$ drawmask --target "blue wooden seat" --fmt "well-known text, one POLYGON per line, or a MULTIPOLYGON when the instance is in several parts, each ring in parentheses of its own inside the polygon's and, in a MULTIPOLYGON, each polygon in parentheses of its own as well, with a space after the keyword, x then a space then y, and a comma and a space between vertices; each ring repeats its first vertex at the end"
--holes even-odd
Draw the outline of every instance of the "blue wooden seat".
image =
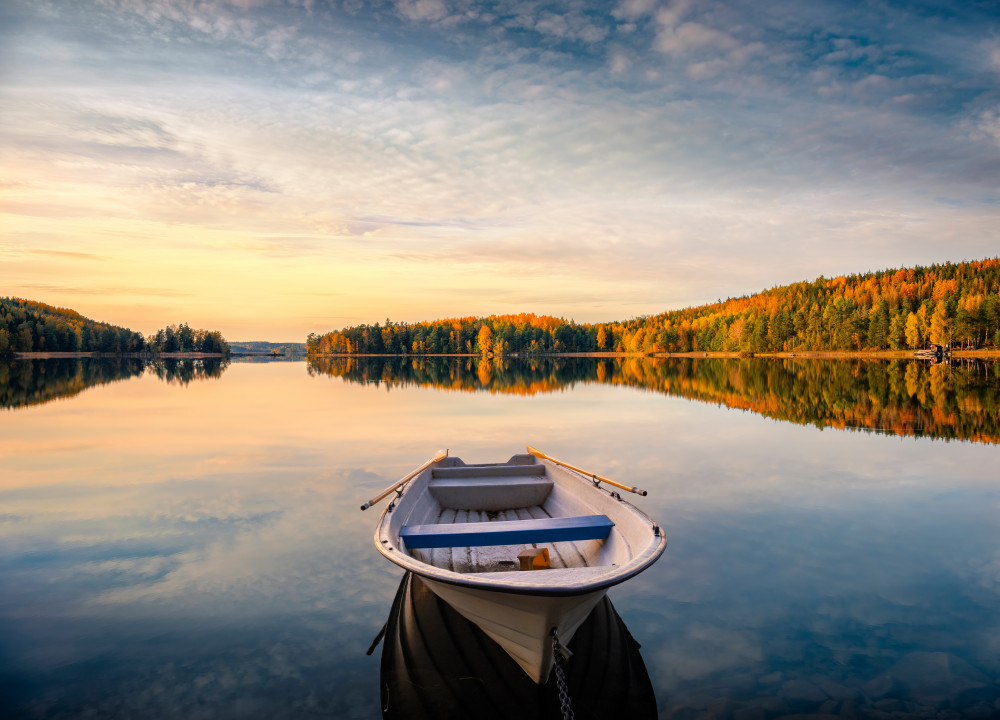
POLYGON ((503 521, 402 526, 400 535, 409 549, 544 543, 607 538, 614 523, 605 515, 503 521))

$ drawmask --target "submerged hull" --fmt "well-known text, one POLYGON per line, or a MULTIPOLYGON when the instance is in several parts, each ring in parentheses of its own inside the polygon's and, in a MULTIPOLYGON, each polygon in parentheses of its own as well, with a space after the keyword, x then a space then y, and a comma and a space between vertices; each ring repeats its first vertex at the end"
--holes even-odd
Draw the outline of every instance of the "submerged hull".
MULTIPOLYGON (((555 677, 543 684, 533 683, 500 647, 453 608, 434 594, 420 578, 408 572, 402 579, 388 620, 381 661, 381 701, 384 720, 425 720, 441 718, 475 717, 479 720, 538 720, 560 716, 560 699, 555 677)), ((574 653, 566 665, 566 685, 577 718, 657 718, 656 698, 638 646, 607 597, 599 601, 567 647, 574 653)))
POLYGON ((448 584, 422 578, 429 588, 464 617, 475 624, 507 652, 536 683, 545 683, 553 665, 553 647, 550 631, 555 630, 562 644, 568 643, 594 607, 607 593, 602 589, 578 595, 519 595, 448 584))

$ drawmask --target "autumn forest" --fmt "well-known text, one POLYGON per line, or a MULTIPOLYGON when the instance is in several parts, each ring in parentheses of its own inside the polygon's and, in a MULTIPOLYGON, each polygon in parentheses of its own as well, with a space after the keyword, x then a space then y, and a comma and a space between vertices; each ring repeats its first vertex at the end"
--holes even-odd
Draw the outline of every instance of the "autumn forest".
POLYGON ((0 355, 18 352, 71 352, 120 354, 143 353, 182 353, 229 354, 229 346, 220 331, 193 330, 186 323, 168 326, 147 337, 130 329, 92 320, 70 309, 53 307, 44 303, 16 298, 0 298, 0 355))
MULTIPOLYGON (((931 343, 969 349, 1000 348, 1000 257, 982 260, 884 271, 801 282, 719 302, 622 321, 590 324, 532 313, 452 318, 412 323, 387 321, 382 324, 360 325, 308 336, 306 345, 309 355, 530 355, 568 353, 666 353, 719 352, 749 354, 781 352, 916 350, 931 343)), ((188 353, 229 354, 229 344, 219 331, 195 330, 185 323, 168 326, 146 337, 130 329, 88 319, 75 311, 19 298, 0 298, 0 355, 18 352, 148 353, 188 353)))
POLYGON ((409 324, 387 320, 384 324, 360 325, 308 337, 307 348, 311 355, 362 354, 530 354, 572 352, 626 352, 630 353, 856 351, 908 350, 922 348, 929 342, 966 348, 1000 347, 1000 257, 985 260, 876 272, 796 283, 725 301, 623 321, 582 325, 562 318, 530 314, 454 318, 409 324))

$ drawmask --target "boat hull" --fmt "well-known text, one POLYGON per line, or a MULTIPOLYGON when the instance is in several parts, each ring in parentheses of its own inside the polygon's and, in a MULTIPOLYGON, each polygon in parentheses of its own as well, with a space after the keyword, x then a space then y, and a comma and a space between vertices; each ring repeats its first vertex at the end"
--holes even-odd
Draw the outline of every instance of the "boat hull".
POLYGON ((655 720, 657 713, 656 697, 638 646, 606 595, 595 607, 567 646, 574 654, 565 667, 565 684, 561 687, 551 674, 547 684, 534 683, 505 651, 429 589, 419 577, 407 572, 401 581, 386 627, 381 661, 380 692, 384 720, 423 720, 474 717, 478 720, 546 720, 562 716, 560 690, 567 692, 578 717, 606 718, 623 717, 633 720, 655 720))
POLYGON ((536 683, 545 683, 553 666, 553 654, 551 634, 554 629, 562 645, 567 644, 606 592, 605 588, 577 595, 534 595, 512 594, 439 582, 424 576, 423 581, 437 595, 501 646, 536 683))

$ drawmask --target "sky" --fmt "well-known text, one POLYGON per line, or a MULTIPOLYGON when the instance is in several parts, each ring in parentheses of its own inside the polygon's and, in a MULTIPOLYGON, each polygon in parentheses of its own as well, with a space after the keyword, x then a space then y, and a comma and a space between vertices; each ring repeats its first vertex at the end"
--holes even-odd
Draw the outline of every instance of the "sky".
POLYGON ((1000 249, 1000 6, 994 2, 798 1, 396 0, 0 0, 0 296, 27 297, 147 333, 173 323, 221 330, 228 340, 304 341, 305 336, 354 324, 529 312, 588 322, 619 320, 697 305, 816 277, 993 257, 1000 249))

